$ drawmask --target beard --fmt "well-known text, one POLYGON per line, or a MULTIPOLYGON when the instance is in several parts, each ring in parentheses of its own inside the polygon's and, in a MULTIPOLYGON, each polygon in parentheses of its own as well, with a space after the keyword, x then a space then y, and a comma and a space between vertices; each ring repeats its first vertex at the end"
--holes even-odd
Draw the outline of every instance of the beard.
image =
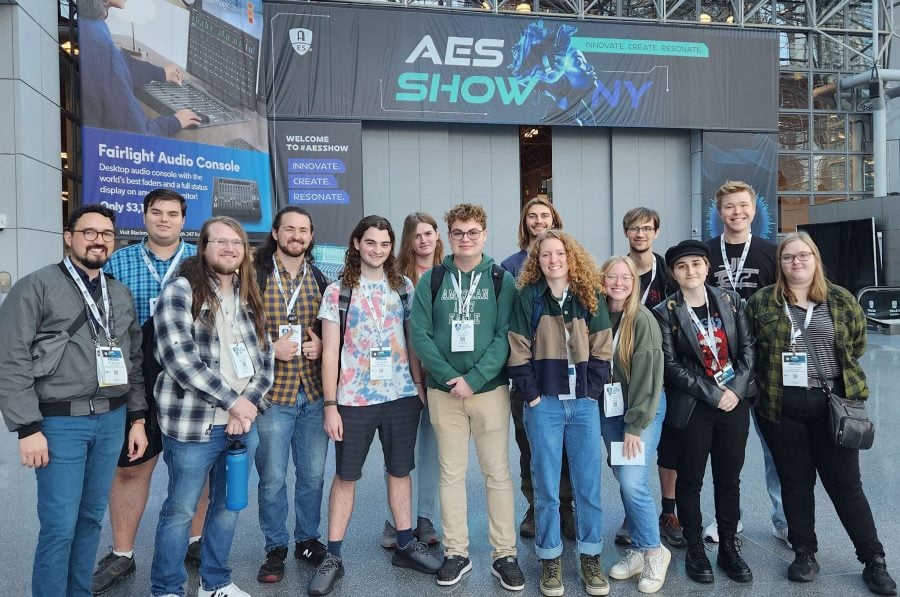
POLYGON ((234 274, 238 270, 240 266, 233 267, 218 263, 211 262, 208 264, 211 270, 217 274, 224 275, 234 274))
POLYGON ((100 269, 106 264, 109 258, 108 250, 104 246, 98 247, 88 247, 85 252, 84 256, 71 255, 74 259, 82 264, 85 268, 93 270, 100 269), (95 248, 103 248, 105 252, 104 255, 97 257, 91 256, 90 251, 95 248))
POLYGON ((301 256, 305 253, 306 249, 306 244, 302 242, 297 243, 299 246, 299 248, 293 248, 289 245, 280 243, 280 241, 277 245, 279 250, 284 254, 288 256, 293 258, 297 258, 301 256))

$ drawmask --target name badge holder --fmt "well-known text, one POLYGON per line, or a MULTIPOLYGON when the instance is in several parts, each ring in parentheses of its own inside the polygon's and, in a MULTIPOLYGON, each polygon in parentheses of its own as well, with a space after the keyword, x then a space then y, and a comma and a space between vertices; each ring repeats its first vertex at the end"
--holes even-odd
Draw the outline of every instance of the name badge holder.
POLYGON ((463 294, 462 287, 462 272, 458 272, 458 278, 451 277, 457 301, 457 317, 451 321, 451 352, 470 352, 475 350, 475 332, 474 323, 469 314, 471 307, 472 300, 477 291, 477 286, 482 274, 472 274, 468 291, 463 294))
MULTIPOLYGON (((251 355, 244 341, 229 344, 229 352, 235 375, 241 379, 252 377, 255 373, 255 369, 251 355)), ((235 337, 242 335, 240 330, 236 322, 236 312, 238 307, 239 299, 236 291, 233 291, 235 296, 234 300, 235 312, 230 314, 221 302, 220 297, 220 305, 228 323, 235 337)))
POLYGON ((689 307, 687 308, 689 315, 700 334, 703 342, 711 352, 712 358, 713 378, 719 388, 723 391, 727 389, 726 384, 735 377, 733 366, 729 358, 723 366, 719 361, 718 352, 712 320, 712 311, 709 307, 710 303, 707 292, 705 296, 707 311, 707 325, 705 329, 693 309, 689 307))
MULTIPOLYGON (((369 361, 369 373, 370 381, 390 381, 393 377, 393 363, 392 352, 390 346, 386 344, 385 335, 385 325, 386 307, 387 303, 386 292, 384 295, 384 303, 382 309, 382 318, 378 317, 368 289, 363 285, 363 300, 373 319, 379 341, 381 348, 370 350, 369 361)), ((387 287, 385 279, 385 287, 387 287)))
MULTIPOLYGON (((791 325, 791 352, 782 352, 782 384, 787 387, 809 387, 808 370, 808 353, 795 351, 796 340, 801 334, 794 321, 786 301, 783 307, 791 325)), ((807 329, 810 324, 814 307, 814 303, 808 303, 803 328, 807 329)))
MULTIPOLYGON (((620 336, 620 329, 617 328, 613 338, 613 344, 610 374, 610 383, 604 384, 604 415, 607 417, 624 416, 625 412, 625 403, 623 391, 620 382, 613 382, 614 367, 614 363, 620 336)), ((655 259, 654 261, 654 271, 655 269, 655 259)))
POLYGON ((302 324, 284 324, 279 326, 279 338, 293 332, 291 339, 299 344, 294 354, 294 357, 300 355, 302 350, 302 341, 303 337, 302 332, 302 324))
POLYGON ((727 256, 724 235, 720 236, 720 249, 724 268, 730 284, 734 291, 738 291, 738 285, 749 251, 752 239, 752 235, 748 234, 747 240, 745 244, 737 265, 736 270, 732 272, 730 261, 727 256))
POLYGON ((124 385, 128 384, 128 375, 123 352, 120 347, 110 346, 97 346, 95 350, 97 367, 97 374, 99 387, 106 387, 124 385))
POLYGON ((272 257, 274 277, 278 289, 285 303, 286 315, 289 324, 293 325, 297 323, 297 316, 294 308, 298 299, 301 290, 307 273, 307 264, 305 261, 303 268, 302 275, 299 282, 292 292, 290 297, 286 294, 281 278, 281 273, 278 267, 274 254, 272 257))
POLYGON ((101 271, 100 276, 101 297, 104 310, 102 316, 97 305, 68 256, 64 260, 65 266, 81 294, 90 315, 88 319, 95 346, 96 371, 99 387, 105 387, 128 384, 127 369, 121 349, 115 346, 116 340, 114 333, 114 322, 105 275, 101 271), (105 336, 106 345, 101 344, 100 332, 101 328, 105 336))

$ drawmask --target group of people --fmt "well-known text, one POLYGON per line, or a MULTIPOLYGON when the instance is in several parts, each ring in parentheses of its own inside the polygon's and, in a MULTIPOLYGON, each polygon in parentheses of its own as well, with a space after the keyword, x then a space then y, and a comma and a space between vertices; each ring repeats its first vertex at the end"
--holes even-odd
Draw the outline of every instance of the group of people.
POLYGON ((859 360, 866 347, 865 318, 850 293, 827 281, 817 246, 805 233, 789 234, 776 246, 750 235, 756 194, 746 183, 728 182, 716 194, 725 232, 707 243, 686 239, 659 255, 652 248, 661 226, 657 212, 638 206, 622 220, 630 251, 599 264, 568 232, 551 202, 533 198, 521 211, 519 251, 498 265, 484 253, 488 217, 480 205, 457 204, 444 215, 449 252, 445 257, 437 220, 421 212, 406 217, 399 249, 389 220, 366 215, 351 232, 341 279, 330 282, 313 263, 314 227, 310 214, 296 205, 278 211, 266 242, 253 253, 241 224, 227 216, 208 219, 194 247, 181 239, 186 202, 176 191, 156 189, 143 200, 147 239, 113 253, 116 214, 97 204, 73 210, 64 236, 68 257, 20 279, 0 308, 6 340, 0 347, 0 410, 9 429, 18 433, 20 462, 36 471, 40 528, 32 578, 33 596, 101 594, 135 571, 135 540, 159 453, 168 467, 167 495, 159 514, 150 577, 154 597, 185 595, 186 565, 199 566, 200 597, 242 597, 228 562, 239 513, 226 507, 226 460, 230 444, 239 438, 258 471, 259 524, 266 542, 257 581, 270 584, 284 579, 290 544, 287 470, 294 465, 294 557, 314 567, 307 594, 328 595, 346 572, 342 549, 354 506, 355 488, 376 432, 383 450, 387 504, 381 544, 393 550, 392 564, 435 576, 438 586, 455 586, 470 570, 466 482, 471 437, 485 482, 492 574, 510 592, 525 588, 525 575, 518 564, 513 482, 508 461, 510 414, 520 455, 522 491, 530 505, 517 531, 534 539, 542 595, 564 595, 563 536, 576 541, 579 581, 589 595, 607 595, 611 587, 603 564, 601 477, 608 466, 617 480, 626 516, 615 538, 628 549, 607 575, 620 581, 638 577, 637 590, 650 594, 663 588, 673 547, 685 547, 685 571, 694 582, 711 583, 715 576, 703 543, 718 542, 717 567, 737 583, 754 578, 741 553, 740 477, 751 418, 762 441, 774 534, 796 552, 787 578, 808 583, 817 575, 814 490, 817 473, 853 542, 869 590, 886 596, 897 593, 860 479, 858 451, 835 446, 828 432, 827 388, 864 400, 868 390, 859 360), (708 459, 715 489, 715 522, 703 528, 700 495, 708 459), (319 531, 329 439, 336 447, 325 538, 319 531), (107 504, 112 528, 113 549, 93 567, 107 504), (649 477, 656 452, 662 505, 658 516, 649 477), (443 558, 428 547, 443 542, 443 558))

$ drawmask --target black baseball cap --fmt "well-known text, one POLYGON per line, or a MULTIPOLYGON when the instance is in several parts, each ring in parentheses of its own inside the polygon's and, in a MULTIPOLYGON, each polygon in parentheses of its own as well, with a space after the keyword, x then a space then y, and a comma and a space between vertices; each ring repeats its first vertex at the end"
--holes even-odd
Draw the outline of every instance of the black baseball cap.
POLYGON ((701 256, 709 260, 709 249, 703 242, 692 239, 680 241, 677 245, 671 247, 666 251, 665 258, 667 266, 671 268, 676 261, 681 258, 687 256, 701 256))

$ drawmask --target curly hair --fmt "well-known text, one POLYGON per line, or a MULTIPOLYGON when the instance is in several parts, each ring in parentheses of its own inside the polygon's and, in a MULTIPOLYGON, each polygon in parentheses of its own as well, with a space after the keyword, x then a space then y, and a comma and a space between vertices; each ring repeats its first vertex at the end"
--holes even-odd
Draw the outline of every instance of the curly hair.
POLYGON ((342 277, 342 284, 352 288, 358 286, 361 273, 361 258, 359 250, 354 247, 354 241, 360 242, 366 231, 371 228, 388 231, 391 244, 391 252, 383 265, 385 275, 390 288, 396 290, 404 284, 402 275, 396 270, 395 259, 393 248, 395 244, 395 236, 390 223, 386 218, 375 215, 371 215, 363 218, 352 231, 345 255, 345 265, 342 277))
POLYGON ((438 232, 438 225, 436 220, 428 214, 423 212, 415 212, 405 217, 396 266, 398 272, 409 277, 414 285, 418 283, 419 276, 416 264, 416 258, 413 247, 416 239, 416 231, 419 224, 426 224, 431 226, 434 230, 436 237, 435 251, 433 257, 433 265, 439 265, 443 257, 443 243, 438 232))
POLYGON ((625 374, 626 380, 630 380, 631 362, 634 350, 634 323, 641 304, 640 299, 640 278, 634 263, 629 256, 612 256, 606 260, 600 268, 601 279, 604 279, 611 268, 619 263, 624 263, 627 267, 634 283, 632 291, 626 300, 618 328, 619 332, 619 339, 617 350, 620 364, 625 374))
POLYGON ((591 313, 595 313, 599 304, 598 296, 602 290, 602 278, 596 263, 593 258, 583 246, 570 234, 557 230, 548 230, 539 236, 530 249, 518 279, 518 284, 520 288, 538 281, 543 277, 539 261, 541 246, 544 241, 550 239, 556 239, 562 242, 566 252, 568 269, 568 281, 570 289, 575 295, 583 306, 591 313))
POLYGON ((487 226, 487 215, 482 206, 468 203, 463 203, 456 205, 444 214, 444 218, 449 228, 455 221, 463 221, 474 220, 479 223, 485 230, 487 226))

